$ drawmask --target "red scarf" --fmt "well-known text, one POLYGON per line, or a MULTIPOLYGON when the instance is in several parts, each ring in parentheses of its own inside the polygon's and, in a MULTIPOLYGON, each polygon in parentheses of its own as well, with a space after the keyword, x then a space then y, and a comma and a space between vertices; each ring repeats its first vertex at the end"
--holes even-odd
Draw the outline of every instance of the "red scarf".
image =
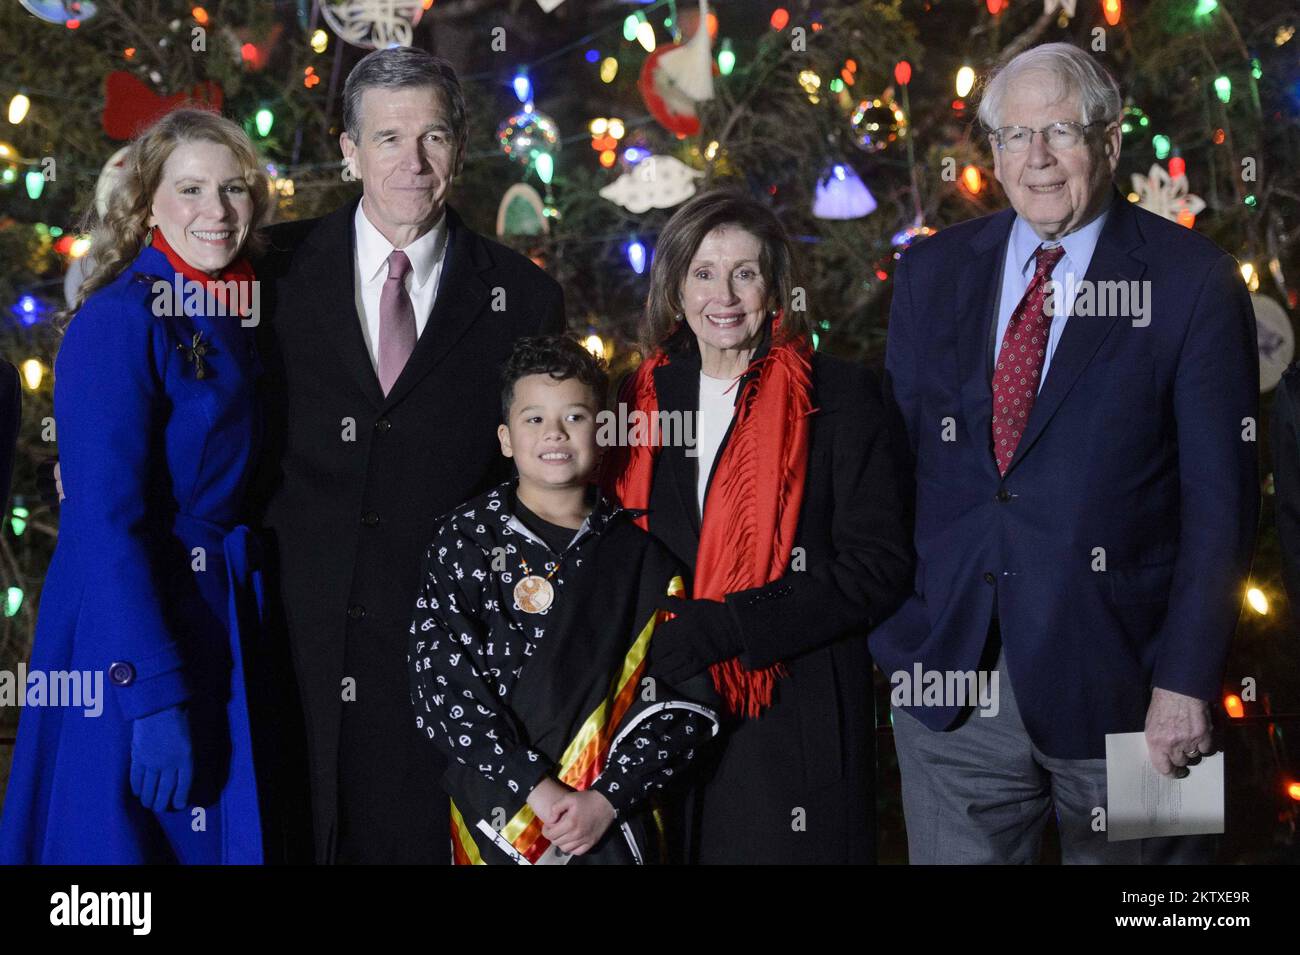
POLYGON ((213 276, 191 265, 167 243, 160 227, 154 226, 151 230, 151 245, 163 253, 173 268, 187 280, 198 283, 224 306, 226 302, 227 282, 233 281, 239 284, 239 301, 246 306, 252 301, 250 283, 255 280, 254 270, 246 257, 237 258, 225 267, 217 276, 213 276))
MULTIPOLYGON (((692 598, 721 601, 729 593, 762 586, 783 576, 788 567, 806 482, 811 405, 811 351, 805 338, 799 337, 774 345, 748 368, 758 374, 747 382, 736 406, 736 420, 713 477, 703 517, 692 598)), ((748 670, 735 658, 710 666, 713 682, 731 714, 754 718, 771 704, 775 680, 786 673, 782 663, 758 670, 748 670)), ((610 448, 604 463, 604 486, 628 508, 648 508, 657 446, 639 445, 610 448)), ((662 349, 644 361, 620 392, 620 401, 652 417, 659 412, 653 370, 670 362, 662 349)), ((776 342, 782 316, 778 312, 770 331, 776 342)), ((649 529, 646 514, 636 520, 641 529, 649 529)))

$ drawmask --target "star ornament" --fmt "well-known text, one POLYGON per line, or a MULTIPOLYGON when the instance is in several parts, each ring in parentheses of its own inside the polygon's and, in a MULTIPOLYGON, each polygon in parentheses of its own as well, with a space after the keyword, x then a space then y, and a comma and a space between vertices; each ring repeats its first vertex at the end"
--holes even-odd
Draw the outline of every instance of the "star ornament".
POLYGON ((1134 173, 1132 177, 1133 190, 1137 194, 1140 207, 1174 221, 1190 216, 1194 217, 1204 210, 1206 204, 1202 198, 1189 192, 1189 185, 1186 175, 1171 177, 1166 169, 1154 163, 1146 176, 1134 173))

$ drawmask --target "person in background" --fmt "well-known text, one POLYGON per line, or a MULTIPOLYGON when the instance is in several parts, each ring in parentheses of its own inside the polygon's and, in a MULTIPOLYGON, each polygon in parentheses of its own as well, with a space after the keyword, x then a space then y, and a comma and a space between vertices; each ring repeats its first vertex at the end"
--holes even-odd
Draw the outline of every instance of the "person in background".
POLYGON ((1293 632, 1300 633, 1300 362, 1293 362, 1286 370, 1274 392, 1271 440, 1275 502, 1275 518, 1279 539, 1282 560, 1283 580, 1290 604, 1293 632))

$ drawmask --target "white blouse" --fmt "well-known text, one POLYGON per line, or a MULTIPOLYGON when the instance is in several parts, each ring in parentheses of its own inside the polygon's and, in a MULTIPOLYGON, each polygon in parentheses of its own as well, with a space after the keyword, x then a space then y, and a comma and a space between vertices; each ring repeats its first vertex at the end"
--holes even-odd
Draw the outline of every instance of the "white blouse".
POLYGON ((735 388, 739 379, 721 379, 710 377, 701 372, 696 433, 697 443, 697 491, 701 515, 703 514, 706 491, 715 458, 734 414, 735 388))

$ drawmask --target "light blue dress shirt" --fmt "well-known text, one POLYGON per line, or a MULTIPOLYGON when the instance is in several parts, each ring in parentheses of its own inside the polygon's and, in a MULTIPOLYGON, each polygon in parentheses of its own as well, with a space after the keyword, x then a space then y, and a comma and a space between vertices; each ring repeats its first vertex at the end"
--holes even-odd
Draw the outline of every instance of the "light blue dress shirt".
POLYGON ((1099 215, 1085 225, 1056 242, 1043 242, 1023 218, 1017 216, 1014 220, 1004 261, 993 362, 995 368, 1005 334, 1013 313, 1027 289, 1035 270, 1034 254, 1040 245, 1064 245, 1065 253, 1052 272, 1052 278, 1059 283, 1065 299, 1052 317, 1043 369, 1039 381, 1040 390, 1071 311, 1078 287, 1085 277, 1100 234, 1110 210, 1109 202, 1099 215))

